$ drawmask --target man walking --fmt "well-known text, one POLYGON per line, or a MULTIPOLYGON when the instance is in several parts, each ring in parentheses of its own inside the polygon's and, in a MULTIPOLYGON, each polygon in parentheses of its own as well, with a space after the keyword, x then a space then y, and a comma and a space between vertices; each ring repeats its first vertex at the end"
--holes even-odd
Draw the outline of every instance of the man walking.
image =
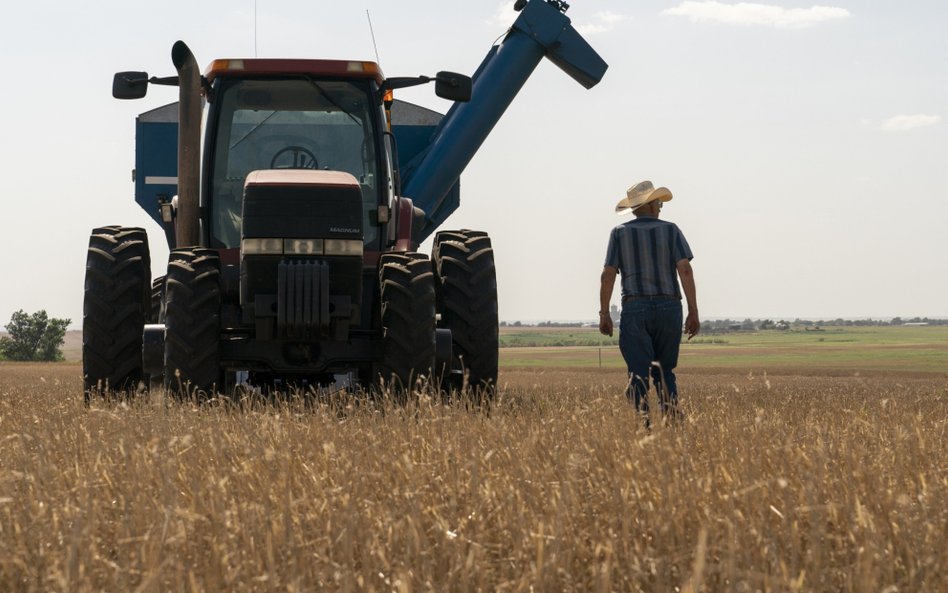
POLYGON ((683 290, 688 306, 684 327, 690 340, 700 329, 693 272, 690 262, 693 256, 685 237, 674 223, 658 220, 662 205, 674 197, 666 187, 655 188, 650 181, 644 181, 628 189, 626 197, 616 205, 617 214, 633 213, 636 218, 614 228, 610 235, 604 269, 601 275, 599 329, 602 334, 613 336, 613 321, 608 311, 617 275, 621 270, 622 284, 622 303, 619 344, 629 375, 628 396, 637 408, 644 413, 648 424, 648 397, 650 377, 655 382, 663 411, 677 415, 678 393, 674 370, 677 365, 682 332, 681 294, 683 290))

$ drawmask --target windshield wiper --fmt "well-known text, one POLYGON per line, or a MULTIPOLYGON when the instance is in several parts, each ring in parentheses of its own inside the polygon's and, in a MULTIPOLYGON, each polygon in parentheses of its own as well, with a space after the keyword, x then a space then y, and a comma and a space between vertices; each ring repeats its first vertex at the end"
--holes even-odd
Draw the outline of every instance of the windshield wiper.
POLYGON ((237 141, 230 145, 229 150, 233 150, 235 147, 241 143, 251 135, 259 128, 279 112, 275 110, 252 128, 243 136, 237 141))
POLYGON ((321 87, 318 83, 308 76, 303 76, 303 78, 316 88, 318 92, 330 102, 334 106, 344 113, 361 128, 363 123, 341 105, 321 87))

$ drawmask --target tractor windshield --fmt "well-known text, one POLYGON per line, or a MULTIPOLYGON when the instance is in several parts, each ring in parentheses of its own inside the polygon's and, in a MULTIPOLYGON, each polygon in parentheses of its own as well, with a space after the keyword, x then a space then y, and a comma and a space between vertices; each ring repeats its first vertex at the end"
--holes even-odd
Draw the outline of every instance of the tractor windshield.
POLYGON ((372 101, 368 83, 364 81, 297 79, 222 80, 216 105, 217 115, 210 179, 211 234, 217 246, 237 247, 240 239, 241 221, 241 203, 245 178, 253 170, 284 168, 303 168, 343 171, 351 174, 362 184, 365 240, 368 245, 377 239, 378 227, 369 223, 368 213, 375 210, 380 201, 380 189, 389 186, 388 174, 384 172, 380 183, 375 124, 372 115, 379 111, 372 101))

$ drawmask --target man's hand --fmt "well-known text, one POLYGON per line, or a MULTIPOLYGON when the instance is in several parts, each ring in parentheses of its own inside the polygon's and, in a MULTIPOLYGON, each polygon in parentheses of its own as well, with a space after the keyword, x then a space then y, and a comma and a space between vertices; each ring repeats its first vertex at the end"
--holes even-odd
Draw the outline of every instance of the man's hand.
POLYGON ((696 311, 690 311, 687 316, 685 323, 685 329, 689 341, 700 332, 700 323, 698 315, 696 311))
POLYGON ((616 267, 604 266, 601 276, 599 319, 599 329, 600 333, 611 337, 613 334, 613 322, 610 312, 610 303, 618 271, 616 267))
POLYGON ((687 259, 681 259, 676 265, 688 306, 688 314, 685 323, 685 329, 689 341, 700 332, 700 323, 697 309, 696 288, 693 270, 689 260, 687 259))
POLYGON ((613 322, 610 316, 604 315, 600 315, 599 326, 599 330, 601 334, 608 336, 613 336, 613 322))

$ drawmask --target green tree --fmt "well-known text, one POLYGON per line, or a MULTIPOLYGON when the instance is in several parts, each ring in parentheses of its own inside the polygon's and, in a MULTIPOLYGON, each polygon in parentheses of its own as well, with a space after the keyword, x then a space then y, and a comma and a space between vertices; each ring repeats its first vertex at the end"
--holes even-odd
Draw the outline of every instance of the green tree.
POLYGON ((63 319, 49 318, 45 310, 39 311, 30 315, 20 309, 13 314, 9 323, 4 327, 10 335, 0 338, 0 353, 7 359, 17 361, 48 361, 63 360, 61 348, 66 330, 71 320, 63 319))

